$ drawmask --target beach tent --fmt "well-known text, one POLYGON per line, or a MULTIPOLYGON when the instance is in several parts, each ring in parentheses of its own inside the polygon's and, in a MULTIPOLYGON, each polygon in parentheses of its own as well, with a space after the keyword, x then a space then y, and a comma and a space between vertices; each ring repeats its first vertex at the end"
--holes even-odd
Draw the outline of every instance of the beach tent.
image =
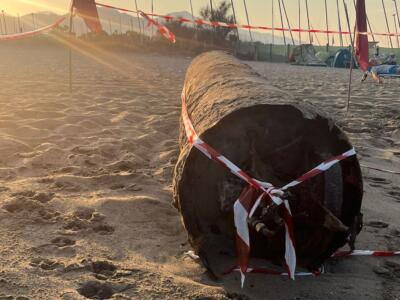
POLYGON ((293 65, 312 66, 327 66, 326 63, 317 58, 315 54, 316 54, 315 48, 310 44, 304 44, 294 47, 289 57, 289 63, 290 61, 293 65))
MULTIPOLYGON (((350 68, 351 62, 352 53, 347 49, 341 49, 337 51, 334 57, 332 67, 339 68, 350 68)), ((353 57, 353 66, 356 66, 356 63, 353 57)))

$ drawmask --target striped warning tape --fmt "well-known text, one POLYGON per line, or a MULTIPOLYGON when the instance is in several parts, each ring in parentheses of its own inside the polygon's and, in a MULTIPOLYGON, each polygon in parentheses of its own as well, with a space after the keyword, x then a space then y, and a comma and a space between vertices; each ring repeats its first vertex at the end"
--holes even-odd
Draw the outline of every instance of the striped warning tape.
POLYGON ((357 256, 368 256, 383 257, 387 257, 396 256, 400 255, 400 251, 381 251, 363 250, 355 250, 351 251, 339 251, 333 254, 332 257, 338 257, 357 256))
POLYGON ((166 26, 162 25, 153 19, 149 17, 149 15, 141 11, 139 12, 148 22, 148 26, 153 25, 157 28, 161 35, 162 35, 166 38, 172 43, 175 43, 176 41, 175 36, 166 26))
MULTIPOLYGON (((147 13, 148 16, 152 16, 156 17, 161 18, 168 22, 171 21, 175 21, 181 23, 190 23, 202 26, 203 25, 214 27, 220 27, 244 29, 272 31, 290 32, 300 33, 298 32, 305 33, 325 34, 334 35, 351 35, 352 33, 348 31, 321 30, 319 29, 287 28, 278 27, 260 26, 238 24, 221 22, 217 21, 209 21, 196 18, 192 19, 168 15, 153 14, 147 13)), ((386 33, 364 32, 357 32, 361 35, 382 36, 400 36, 400 33, 386 33)), ((137 13, 137 11, 126 9, 104 4, 100 3, 95 4, 99 6, 118 10, 125 12, 137 13)))
MULTIPOLYGON (((262 274, 267 275, 288 276, 288 272, 282 272, 275 270, 267 268, 248 268, 248 269, 247 273, 262 274)), ((325 273, 325 269, 323 265, 318 269, 318 270, 310 272, 296 272, 295 275, 296 276, 304 277, 309 276, 318 276, 325 273)), ((223 275, 227 275, 232 273, 235 272, 240 272, 240 269, 236 266, 234 266, 223 273, 223 275)))
POLYGON ((199 150, 210 159, 220 164, 237 176, 249 184, 235 203, 234 208, 234 214, 235 224, 237 231, 237 247, 239 263, 241 271, 243 285, 247 270, 250 251, 250 241, 247 220, 254 204, 255 200, 260 201, 263 199, 266 201, 273 202, 277 205, 282 205, 282 216, 285 226, 286 231, 285 238, 285 258, 286 264, 290 278, 294 279, 296 263, 296 258, 294 240, 293 226, 289 204, 287 200, 283 200, 278 196, 283 196, 283 192, 274 188, 272 184, 256 180, 247 174, 228 159, 216 151, 216 150, 200 139, 195 130, 189 116, 187 109, 185 87, 182 93, 182 118, 188 142, 199 150))
POLYGON ((2 35, 0 35, 0 41, 5 41, 18 40, 38 35, 46 31, 48 31, 60 25, 65 19, 65 17, 63 17, 58 20, 52 24, 49 25, 35 30, 16 34, 2 35))
POLYGON ((151 16, 155 16, 155 14, 146 13, 142 11, 136 11, 123 8, 121 8, 109 5, 100 3, 96 3, 97 6, 106 8, 113 9, 123 12, 138 13, 144 18, 148 21, 148 25, 152 25, 156 27, 160 33, 172 43, 175 43, 176 41, 175 35, 165 26, 161 24, 152 18, 149 17, 151 16))
MULTIPOLYGON (((385 257, 400 256, 400 251, 384 251, 362 250, 354 250, 352 251, 338 251, 331 256, 334 257, 340 257, 361 256, 385 257)), ((247 273, 252 273, 268 275, 273 275, 288 276, 287 272, 282 272, 266 268, 248 268, 247 273)), ((318 276, 325 273, 323 264, 318 270, 310 272, 296 272, 295 275, 298 276, 318 276)), ((227 275, 236 272, 240 272, 240 268, 235 266, 223 272, 223 275, 227 275)))
POLYGON ((187 108, 186 101, 186 92, 184 86, 182 94, 182 119, 188 142, 203 153, 207 157, 223 166, 235 175, 249 184, 243 191, 234 205, 234 220, 237 233, 236 236, 236 243, 242 287, 245 279, 245 274, 249 272, 248 266, 250 255, 250 239, 249 230, 247 222, 248 218, 252 216, 261 202, 262 201, 272 202, 281 207, 281 216, 284 222, 285 228, 285 261, 288 274, 291 279, 295 278, 296 259, 294 235, 292 218, 289 203, 286 199, 283 199, 285 190, 300 184, 327 170, 339 162, 349 157, 356 155, 355 149, 353 149, 322 163, 302 176, 281 188, 275 188, 271 183, 259 181, 248 175, 242 170, 228 159, 206 143, 198 136, 191 121, 187 108))

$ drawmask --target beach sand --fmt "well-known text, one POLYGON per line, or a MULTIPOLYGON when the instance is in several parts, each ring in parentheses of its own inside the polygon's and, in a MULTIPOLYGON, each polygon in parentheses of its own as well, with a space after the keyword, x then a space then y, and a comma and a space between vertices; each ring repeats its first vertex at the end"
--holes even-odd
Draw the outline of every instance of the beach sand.
MULTIPOLYGON (((73 52, 73 94, 69 93, 68 78, 68 49, 61 47, 22 46, 18 44, 0 44, 0 299, 68 299, 84 299, 88 297, 123 299, 281 299, 396 299, 400 294, 400 258, 355 257, 329 260, 326 264, 326 274, 316 278, 299 278, 294 282, 282 277, 249 275, 244 290, 240 289, 239 274, 233 274, 216 281, 211 280, 200 263, 185 254, 190 248, 179 214, 172 205, 172 171, 177 158, 181 91, 186 69, 192 58, 152 54, 96 52, 92 57, 73 52)), ((398 80, 388 80, 382 85, 359 82, 361 71, 355 71, 350 113, 345 113, 348 70, 300 67, 278 64, 251 62, 252 66, 272 84, 318 106, 337 121, 357 148, 362 165, 400 172, 400 86, 398 80)), ((363 167, 365 194, 363 208, 365 226, 357 241, 357 249, 400 249, 400 176, 363 167)))

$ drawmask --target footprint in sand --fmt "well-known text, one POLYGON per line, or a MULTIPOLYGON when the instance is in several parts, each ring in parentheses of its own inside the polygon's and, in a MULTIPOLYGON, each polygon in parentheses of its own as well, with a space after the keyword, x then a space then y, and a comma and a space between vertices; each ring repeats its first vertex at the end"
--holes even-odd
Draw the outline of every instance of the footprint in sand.
POLYGON ((2 208, 11 213, 16 214, 18 213, 26 215, 29 219, 33 219, 36 221, 40 221, 53 223, 57 221, 60 215, 61 214, 46 204, 55 196, 51 193, 37 193, 33 191, 21 191, 23 192, 14 193, 12 194, 13 198, 5 203, 2 208))
POLYGON ((76 242, 75 241, 65 237, 57 237, 53 239, 52 238, 51 243, 54 245, 61 248, 62 247, 70 246, 75 245, 76 242))
POLYGON ((396 262, 392 260, 389 260, 385 261, 385 267, 390 270, 392 276, 399 278, 400 278, 400 263, 396 262))
POLYGON ((383 265, 375 266, 373 269, 373 271, 377 274, 381 276, 389 279, 389 278, 393 279, 394 278, 400 278, 400 264, 397 262, 390 260, 386 260, 383 265))
POLYGON ((114 227, 110 226, 106 224, 100 224, 93 227, 93 231, 102 235, 108 235, 113 234, 115 230, 114 227))
POLYGON ((400 202, 400 188, 396 187, 392 187, 390 191, 389 190, 388 195, 394 199, 398 202, 400 202))
POLYGON ((390 225, 386 223, 381 221, 371 221, 369 222, 368 222, 364 225, 371 227, 377 228, 379 229, 386 228, 390 225))
POLYGON ((391 184, 391 181, 388 180, 383 178, 375 177, 365 177, 366 180, 372 183, 369 184, 373 187, 380 187, 384 185, 388 185, 391 184))
POLYGON ((3 193, 9 191, 9 188, 2 186, 0 186, 0 193, 3 193))
POLYGON ((55 197, 55 193, 47 192, 40 192, 42 193, 38 193, 33 196, 33 199, 38 201, 42 203, 46 203, 50 201, 55 197))
POLYGON ((118 269, 113 263, 106 261, 96 261, 91 263, 91 271, 93 272, 95 277, 100 280, 107 280, 107 279, 115 277, 116 274, 118 269))
POLYGON ((62 257, 75 257, 77 252, 76 246, 76 241, 66 237, 57 237, 52 239, 50 243, 44 244, 37 247, 32 248, 33 251, 39 254, 43 255, 47 255, 62 257))
POLYGON ((59 262, 44 258, 35 258, 30 262, 30 266, 37 268, 40 268, 47 271, 52 270, 60 269, 64 268, 64 264, 59 262))
MULTIPOLYGON (((71 257, 69 258, 75 257, 77 253, 77 249, 74 245, 74 241, 72 245, 62 246, 62 243, 55 244, 51 243, 32 248, 32 252, 33 251, 38 254, 46 256, 67 257, 71 257)), ((68 242, 72 244, 72 241, 68 242)))
POLYGON ((107 299, 111 298, 114 294, 123 292, 135 286, 131 284, 116 283, 110 282, 92 281, 88 281, 81 284, 81 286, 77 290, 79 294, 87 298, 92 299, 107 299))
POLYGON ((112 234, 116 229, 112 226, 108 225, 105 221, 105 216, 91 208, 85 207, 78 207, 74 213, 67 215, 64 219, 64 224, 63 228, 67 231, 62 234, 67 234, 76 233, 84 231, 91 231, 104 235, 112 234))

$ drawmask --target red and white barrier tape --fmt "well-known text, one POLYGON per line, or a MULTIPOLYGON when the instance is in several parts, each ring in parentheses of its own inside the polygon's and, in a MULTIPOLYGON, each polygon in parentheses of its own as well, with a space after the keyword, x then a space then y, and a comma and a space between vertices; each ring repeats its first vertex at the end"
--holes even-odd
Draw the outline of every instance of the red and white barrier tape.
MULTIPOLYGON (((338 251, 330 257, 340 257, 361 256, 385 257, 400 256, 400 251, 383 251, 361 250, 355 250, 351 251, 338 251)), ((247 273, 252 273, 269 275, 273 275, 288 276, 288 273, 284 272, 278 272, 280 271, 264 268, 248 268, 247 273)), ((298 276, 318 276, 325 273, 324 266, 321 266, 318 270, 311 272, 296 272, 295 275, 298 276)), ((236 272, 240 272, 240 268, 234 266, 223 273, 223 275, 227 275, 236 272)))
MULTIPOLYGON (((247 273, 261 274, 268 275, 284 276, 288 276, 288 272, 281 272, 279 271, 266 268, 248 268, 247 273)), ((305 277, 309 276, 313 276, 315 277, 325 273, 325 271, 324 266, 321 266, 318 270, 311 272, 297 272, 296 271, 295 276, 305 277)), ((240 272, 240 268, 236 266, 235 266, 223 273, 223 275, 227 275, 232 273, 235 272, 240 272)))
MULTIPOLYGON (((352 33, 348 31, 342 31, 324 30, 314 29, 292 28, 293 29, 279 27, 259 26, 247 25, 228 23, 216 21, 210 21, 199 19, 188 19, 186 18, 167 15, 153 14, 147 13, 148 16, 152 16, 161 18, 168 22, 171 21, 176 21, 180 23, 190 23, 198 25, 205 25, 213 27, 220 27, 256 30, 275 31, 302 33, 309 33, 337 35, 339 34, 344 35, 351 35, 352 33)), ((387 33, 359 32, 360 35, 390 36, 400 36, 400 33, 387 33)), ((136 11, 103 4, 97 2, 96 5, 125 12, 137 13, 136 11)))
POLYGON ((400 251, 381 251, 363 250, 355 250, 351 251, 339 251, 333 254, 332 257, 339 257, 358 256, 367 256, 384 257, 400 256, 400 251))
POLYGON ((166 38, 172 43, 175 43, 176 41, 175 35, 165 26, 159 23, 155 20, 149 17, 150 16, 154 16, 154 14, 149 14, 142 11, 135 11, 127 9, 117 7, 105 4, 100 3, 96 3, 97 6, 113 9, 124 12, 139 13, 141 16, 147 20, 148 24, 157 27, 158 31, 166 38))
MULTIPOLYGON (((319 29, 287 28, 278 27, 260 26, 248 25, 229 23, 222 22, 216 21, 210 21, 199 19, 189 19, 181 17, 172 16, 166 15, 152 14, 148 15, 159 17, 167 21, 176 21, 180 23, 191 23, 199 25, 205 25, 213 27, 221 27, 239 29, 254 30, 275 31, 300 33, 310 33, 336 35, 351 35, 352 33, 348 31, 319 30, 319 29)), ((362 32, 358 32, 358 34, 363 35, 389 36, 400 36, 400 33, 382 33, 362 32)))
POLYGON ((167 27, 159 23, 155 20, 151 18, 150 17, 150 16, 154 16, 154 14, 149 14, 142 11, 137 11, 124 8, 116 7, 111 5, 99 3, 96 2, 96 5, 102 7, 113 9, 125 12, 138 13, 144 18, 147 20, 148 24, 157 27, 158 31, 167 39, 172 43, 175 43, 176 41, 174 33, 170 31, 167 27))
POLYGON ((113 6, 101 3, 96 2, 96 6, 112 9, 124 12, 138 13, 138 11, 131 10, 123 8, 113 6))
POLYGON ((280 189, 274 187, 271 183, 259 181, 251 177, 229 160, 199 138, 192 123, 187 110, 185 87, 182 93, 182 118, 188 142, 199 150, 210 159, 216 161, 237 176, 249 184, 244 190, 234 205, 234 218, 237 234, 236 241, 242 286, 243 286, 245 275, 248 271, 248 267, 250 252, 250 241, 249 230, 247 222, 248 218, 254 213, 261 201, 267 201, 272 202, 281 207, 281 217, 283 218, 285 226, 285 261, 289 276, 293 280, 295 275, 296 261, 295 245, 292 218, 289 204, 286 199, 282 199, 284 191, 301 183, 327 170, 340 161, 356 154, 355 150, 352 149, 319 165, 299 178, 280 189))
POLYGON ((189 143, 199 150, 210 159, 217 162, 229 170, 234 174, 249 184, 249 187, 245 189, 239 198, 235 203, 234 208, 235 224, 237 231, 237 248, 239 261, 242 277, 242 286, 243 284, 247 270, 250 251, 250 241, 247 220, 256 199, 259 201, 262 199, 272 201, 277 205, 285 204, 282 207, 282 216, 286 230, 285 255, 285 259, 290 278, 294 279, 296 263, 296 256, 295 252, 293 228, 290 209, 287 201, 282 200, 279 196, 283 196, 283 192, 273 188, 272 184, 268 183, 264 183, 256 180, 251 177, 229 160, 199 138, 190 119, 187 109, 186 102, 185 87, 182 93, 182 118, 189 143))
POLYGON ((18 40, 38 35, 44 32, 52 29, 60 25, 65 19, 65 17, 63 17, 58 20, 52 24, 35 30, 16 34, 2 35, 0 35, 0 41, 18 40))
POLYGON ((153 19, 151 18, 145 13, 141 11, 139 12, 148 22, 148 26, 152 25, 156 27, 160 33, 162 35, 166 38, 172 43, 175 43, 176 41, 175 36, 166 26, 162 25, 153 19))
POLYGON ((97 6, 107 8, 116 10, 124 12, 139 13, 140 13, 140 12, 128 9, 117 7, 101 3, 96 2, 96 4, 97 6))

